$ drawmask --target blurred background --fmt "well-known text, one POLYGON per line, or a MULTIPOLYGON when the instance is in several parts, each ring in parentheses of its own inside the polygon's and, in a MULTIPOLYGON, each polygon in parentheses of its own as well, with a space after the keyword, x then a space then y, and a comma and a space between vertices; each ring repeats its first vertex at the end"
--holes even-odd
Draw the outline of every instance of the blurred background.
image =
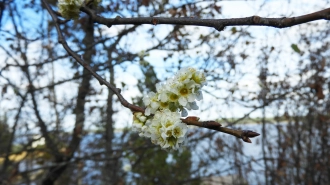
MULTIPOLYGON (((330 94, 330 58, 330 23, 324 20, 316 21, 284 29, 256 26, 226 27, 221 33, 213 28, 190 26, 166 25, 114 25, 109 27, 95 23, 83 12, 79 19, 61 23, 61 29, 69 46, 85 60, 99 74, 112 84, 121 89, 122 95, 130 102, 143 107, 142 99, 145 94, 155 90, 155 84, 164 81, 180 69, 189 66, 205 72, 208 83, 203 92, 204 100, 197 102, 201 109, 189 112, 189 116, 197 116, 204 120, 217 120, 224 126, 237 129, 249 129, 262 134, 250 144, 226 134, 190 126, 185 145, 181 150, 172 152, 165 151, 131 131, 132 113, 121 105, 113 93, 103 86, 72 58, 67 53, 59 43, 55 25, 45 7, 39 0, 20 1, 16 0, 2 0, 0 6, 0 184, 68 184, 72 185, 135 184, 139 185, 156 184, 253 184, 330 184, 330 94)), ((103 0, 98 7, 92 7, 99 15, 110 18, 121 17, 188 17, 192 19, 214 19, 246 17, 256 15, 263 17, 289 17, 303 15, 324 9, 330 6, 329 0, 308 1, 304 0, 209 1, 189 0, 184 1, 158 0, 141 0, 135 1, 103 0)), ((47 0, 51 7, 57 11, 56 0, 47 0)))

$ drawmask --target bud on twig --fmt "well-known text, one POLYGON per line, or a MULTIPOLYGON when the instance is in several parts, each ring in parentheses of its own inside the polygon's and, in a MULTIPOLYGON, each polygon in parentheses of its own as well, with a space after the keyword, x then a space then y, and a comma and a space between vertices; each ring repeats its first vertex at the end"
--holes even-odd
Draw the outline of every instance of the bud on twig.
POLYGON ((242 132, 241 137, 243 141, 250 143, 252 143, 250 139, 248 138, 252 138, 260 135, 261 134, 248 130, 242 130, 242 132))

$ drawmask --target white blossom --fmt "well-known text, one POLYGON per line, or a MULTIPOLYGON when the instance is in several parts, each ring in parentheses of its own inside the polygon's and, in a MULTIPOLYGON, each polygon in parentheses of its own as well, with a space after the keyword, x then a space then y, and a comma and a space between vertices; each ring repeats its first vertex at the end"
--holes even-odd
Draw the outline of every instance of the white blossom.
POLYGON ((128 172, 130 172, 132 168, 131 164, 126 164, 122 167, 123 171, 128 172))
POLYGON ((145 111, 145 115, 149 116, 151 114, 155 113, 158 108, 159 108, 160 104, 160 102, 158 100, 157 94, 153 92, 149 92, 151 93, 147 93, 149 94, 143 98, 143 101, 146 106, 147 106, 145 111))
POLYGON ((150 138, 153 143, 160 146, 165 149, 177 149, 183 145, 188 126, 181 121, 180 116, 184 117, 188 116, 187 110, 197 110, 198 108, 196 101, 203 99, 201 88, 206 84, 206 80, 204 73, 193 68, 185 68, 178 71, 174 77, 169 79, 165 82, 156 84, 156 92, 149 92, 143 99, 146 108, 144 113, 134 113, 133 126, 133 130, 139 133, 139 136, 150 138))
POLYGON ((158 144, 159 145, 163 148, 176 149, 178 149, 184 140, 186 132, 187 132, 187 125, 181 122, 180 118, 180 114, 176 112, 172 112, 169 110, 165 110, 163 111, 158 111, 156 112, 154 117, 150 126, 151 135, 151 139, 154 144, 158 144))
POLYGON ((80 8, 81 7, 84 0, 59 0, 58 3, 58 5, 59 11, 64 18, 69 19, 75 19, 79 18, 80 8))
MULTIPOLYGON (((69 19, 77 19, 79 18, 80 10, 81 7, 84 2, 84 0, 58 0, 58 4, 59 12, 64 18, 69 19)), ((96 7, 101 1, 102 0, 94 0, 93 2, 96 7)))
POLYGON ((196 69, 192 68, 185 68, 181 69, 181 70, 177 72, 176 76, 175 76, 177 80, 180 83, 184 83, 182 84, 186 83, 191 80, 191 79, 193 75, 196 71, 196 69))
POLYGON ((132 130, 138 132, 142 132, 142 129, 145 124, 147 120, 147 118, 143 115, 144 114, 140 112, 136 112, 135 114, 134 112, 133 121, 132 130))

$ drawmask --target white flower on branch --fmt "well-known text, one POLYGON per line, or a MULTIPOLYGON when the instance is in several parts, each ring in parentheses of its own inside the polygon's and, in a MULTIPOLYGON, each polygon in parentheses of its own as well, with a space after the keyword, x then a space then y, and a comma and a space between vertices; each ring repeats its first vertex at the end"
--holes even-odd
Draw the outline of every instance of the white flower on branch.
MULTIPOLYGON (((79 19, 80 9, 84 2, 84 0, 58 0, 58 4, 59 12, 64 18, 69 19, 79 19)), ((102 1, 100 0, 94 0, 93 3, 96 6, 102 1)), ((86 1, 86 3, 90 2, 91 1, 86 1)))
MULTIPOLYGON (((182 111, 186 109, 191 110, 197 110, 198 107, 195 101, 199 101, 203 98, 202 94, 201 89, 206 83, 205 74, 193 68, 184 68, 176 73, 174 77, 167 80, 166 82, 157 84, 156 85, 157 92, 151 92, 142 99, 146 107, 145 114, 148 116, 155 113, 158 110, 163 110, 168 109, 173 112, 182 111)), ((182 115, 187 115, 185 111, 182 115)))
POLYGON ((80 10, 81 5, 82 7, 83 0, 59 0, 58 2, 58 6, 60 14, 65 18, 68 19, 77 19, 79 18, 80 10))
POLYGON ((122 167, 123 171, 128 172, 129 172, 133 169, 132 168, 131 164, 126 164, 122 167))
POLYGON ((142 130, 146 123, 147 119, 143 114, 144 113, 139 112, 135 112, 137 113, 134 113, 133 120, 132 130, 136 132, 142 132, 142 130))
POLYGON ((157 92, 150 92, 142 99, 146 107, 144 114, 140 112, 134 113, 132 130, 139 133, 140 136, 150 138, 153 143, 159 145, 165 149, 178 149, 183 144, 187 130, 187 125, 183 123, 180 118, 180 111, 182 117, 188 116, 187 110, 197 110, 198 108, 195 100, 200 100, 203 98, 201 89, 206 83, 204 73, 200 72, 193 68, 186 68, 177 72, 175 76, 169 79, 165 82, 156 84, 156 88, 157 92))
POLYGON ((144 103, 147 107, 145 111, 145 115, 149 116, 150 114, 154 114, 160 106, 160 101, 158 99, 158 95, 156 93, 152 92, 149 92, 151 93, 147 93, 149 94, 143 98, 143 101, 144 103))
POLYGON ((149 128, 150 129, 151 137, 151 141, 155 144, 159 145, 163 148, 176 149, 178 149, 180 145, 184 142, 186 131, 187 133, 187 125, 181 122, 180 118, 180 114, 176 112, 172 112, 169 110, 166 110, 162 111, 158 111, 156 112, 151 124, 149 128))

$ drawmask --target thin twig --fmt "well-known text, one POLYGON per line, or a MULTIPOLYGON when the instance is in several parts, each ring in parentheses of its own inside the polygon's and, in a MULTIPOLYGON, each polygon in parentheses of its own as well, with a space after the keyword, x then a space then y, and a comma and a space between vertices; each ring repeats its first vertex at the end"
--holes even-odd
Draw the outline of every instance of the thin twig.
POLYGON ((214 130, 228 134, 235 136, 242 139, 244 141, 248 143, 252 143, 250 139, 248 138, 252 138, 260 135, 261 134, 248 130, 237 130, 225 127, 222 127, 221 124, 215 121, 197 121, 199 120, 195 118, 197 117, 189 117, 185 118, 183 118, 180 120, 188 125, 192 125, 209 129, 214 130))

